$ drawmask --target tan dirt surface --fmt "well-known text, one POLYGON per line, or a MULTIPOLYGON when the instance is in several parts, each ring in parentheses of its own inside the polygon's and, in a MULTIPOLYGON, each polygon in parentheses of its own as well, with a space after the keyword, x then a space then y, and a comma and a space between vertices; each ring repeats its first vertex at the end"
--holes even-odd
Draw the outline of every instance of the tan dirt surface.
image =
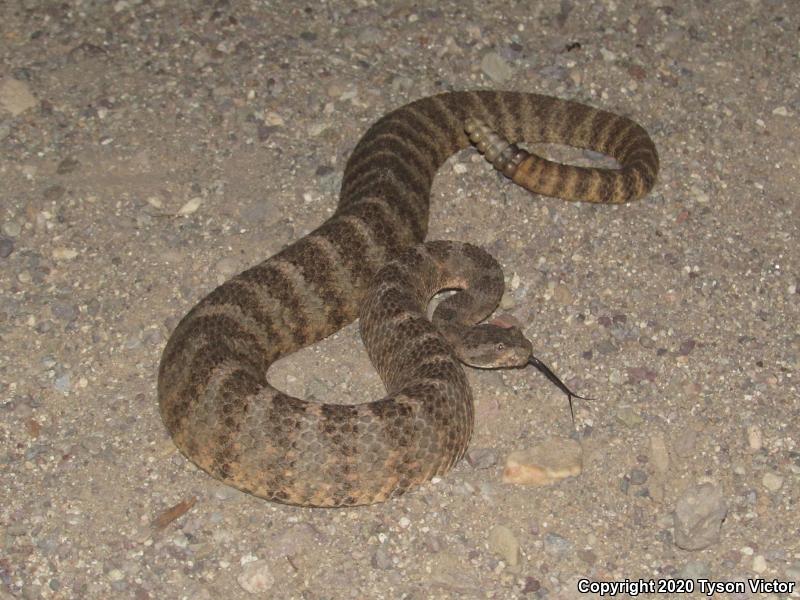
MULTIPOLYGON (((663 597, 702 597, 702 582, 731 583, 729 598, 775 597, 749 590, 756 578, 796 584, 800 578, 800 330, 800 3, 775 1, 596 0, 389 2, 331 0, 324 2, 14 0, 0 4, 0 598, 277 599, 582 598, 581 585, 642 579, 664 589, 663 597), (333 212, 346 157, 370 123, 397 105, 443 90, 488 87, 554 94, 632 116, 650 132, 661 154, 661 173, 653 193, 626 206, 591 206, 532 196, 496 174, 475 151, 464 151, 445 164, 434 185, 429 239, 456 239, 483 245, 502 263, 509 283, 500 318, 523 325, 539 356, 590 402, 577 401, 574 425, 564 396, 534 369, 470 373, 478 418, 469 456, 445 477, 384 505, 342 510, 301 509, 272 504, 225 487, 198 470, 176 451, 159 418, 155 384, 159 356, 176 321, 213 286, 309 232, 333 212), (506 457, 554 437, 580 443, 581 473, 541 488, 502 483, 506 457)), ((353 326, 275 365, 270 380, 292 394, 353 403, 379 398, 383 391, 353 326)), ((605 164, 596 154, 553 150, 553 154, 586 165, 605 164)))

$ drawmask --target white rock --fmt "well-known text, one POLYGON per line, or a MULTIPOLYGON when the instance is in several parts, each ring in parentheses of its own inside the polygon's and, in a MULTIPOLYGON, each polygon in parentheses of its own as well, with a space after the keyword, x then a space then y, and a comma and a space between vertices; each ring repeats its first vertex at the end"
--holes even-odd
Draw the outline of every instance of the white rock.
POLYGON ((748 444, 751 450, 756 451, 760 450, 763 445, 763 437, 761 429, 756 425, 750 425, 747 429, 748 444))
POLYGON ((242 588, 249 593, 254 594, 267 592, 274 585, 275 580, 269 568, 267 561, 263 560, 256 560, 245 565, 236 580, 242 588))
POLYGON ((202 198, 198 197, 194 197, 185 203, 178 211, 178 215, 183 216, 187 216, 196 212, 202 203, 202 198))

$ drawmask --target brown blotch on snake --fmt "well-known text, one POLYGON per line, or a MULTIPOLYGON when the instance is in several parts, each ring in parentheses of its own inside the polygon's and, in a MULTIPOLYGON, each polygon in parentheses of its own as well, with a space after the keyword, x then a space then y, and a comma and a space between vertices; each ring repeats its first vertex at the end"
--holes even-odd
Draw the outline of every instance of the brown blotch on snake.
POLYGON ((177 447, 198 466, 225 483, 269 500, 308 506, 347 506, 384 501, 450 469, 465 452, 473 427, 472 396, 456 357, 451 331, 486 318, 502 292, 502 280, 481 270, 494 261, 472 246, 431 245, 407 250, 423 241, 427 231, 430 188, 437 169, 450 155, 470 145, 464 125, 481 120, 483 136, 495 131, 494 144, 552 142, 587 148, 613 156, 622 167, 617 170, 586 169, 554 163, 500 147, 499 156, 512 154, 513 168, 503 167, 517 183, 537 193, 593 202, 624 202, 644 196, 653 185, 658 171, 658 155, 646 131, 630 119, 577 103, 541 95, 510 92, 480 91, 448 93, 424 98, 390 112, 374 124, 358 142, 345 168, 337 212, 311 233, 220 286, 189 311, 169 337, 159 368, 158 397, 162 418, 177 447), (326 337, 360 315, 368 352, 387 386, 386 398, 353 406, 318 404, 286 395, 269 384, 266 370, 279 358, 326 337), (444 274, 457 278, 453 286, 465 289, 435 315, 436 326, 423 317, 429 281, 444 274), (450 272, 447 261, 472 264, 481 275, 467 283, 465 273, 450 272), (394 263, 367 296, 379 269, 401 256, 408 262, 394 263), (473 305, 473 296, 485 299, 473 305))

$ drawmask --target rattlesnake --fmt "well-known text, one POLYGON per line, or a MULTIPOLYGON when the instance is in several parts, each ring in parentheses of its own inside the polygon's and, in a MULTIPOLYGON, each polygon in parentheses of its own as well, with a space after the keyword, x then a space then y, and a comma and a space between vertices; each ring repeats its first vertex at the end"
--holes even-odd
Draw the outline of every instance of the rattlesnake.
POLYGON ((268 259, 223 283, 199 302, 180 322, 166 344, 159 367, 158 394, 162 418, 177 447, 193 462, 223 482, 268 500, 307 506, 348 506, 385 501, 452 467, 464 453, 472 430, 473 408, 466 380, 452 353, 452 346, 437 333, 459 322, 480 320, 497 305, 497 274, 469 282, 466 275, 433 266, 455 261, 469 269, 492 260, 472 247, 441 242, 407 250, 424 240, 427 230, 430 186, 438 168, 451 154, 470 145, 466 129, 497 168, 533 192, 576 200, 619 203, 640 198, 653 186, 659 165, 655 147, 644 129, 630 119, 570 101, 535 94, 477 91, 447 93, 418 100, 383 116, 360 139, 345 167, 338 209, 320 227, 268 259), (362 332, 370 357, 384 380, 389 395, 380 400, 354 405, 321 404, 292 397, 272 387, 266 377, 269 366, 279 358, 327 336, 360 315, 362 332), (551 142, 591 149, 615 157, 621 169, 588 169, 548 162, 504 141, 551 142), (437 310, 438 329, 420 318, 420 309, 441 284, 458 287, 475 285, 437 310), (475 291, 487 297, 473 306, 475 291), (366 295, 374 278, 378 284, 366 295))

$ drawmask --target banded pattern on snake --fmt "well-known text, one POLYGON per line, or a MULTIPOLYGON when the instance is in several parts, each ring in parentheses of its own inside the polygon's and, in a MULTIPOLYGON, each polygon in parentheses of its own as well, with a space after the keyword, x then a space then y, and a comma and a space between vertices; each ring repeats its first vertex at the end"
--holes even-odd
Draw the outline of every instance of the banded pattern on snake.
MULTIPOLYGON (((170 336, 159 366, 158 395, 162 418, 177 447, 198 466, 229 485, 273 501, 308 506, 350 506, 384 501, 450 469, 465 452, 472 430, 472 398, 454 352, 467 353, 481 344, 458 342, 487 330, 470 326, 494 310, 499 299, 494 259, 471 246, 440 242, 409 250, 424 240, 427 230, 430 188, 437 169, 453 153, 469 146, 468 132, 496 167, 522 186, 537 193, 590 202, 621 203, 642 197, 654 184, 658 169, 658 155, 646 131, 630 119, 573 102, 541 95, 509 92, 478 91, 447 93, 418 100, 386 114, 359 141, 346 165, 338 208, 321 226, 271 257, 220 285, 189 311, 170 336), (279 358, 326 337, 359 316, 367 350, 388 389, 384 399, 356 405, 320 404, 292 397, 269 385, 266 370, 279 358), (560 143, 594 150, 615 157, 621 169, 588 169, 555 163, 527 153, 505 140, 560 143), (434 312, 435 326, 423 318, 426 305, 439 286, 467 288, 434 312)), ((513 341, 503 346, 530 353, 530 346, 513 341)))

